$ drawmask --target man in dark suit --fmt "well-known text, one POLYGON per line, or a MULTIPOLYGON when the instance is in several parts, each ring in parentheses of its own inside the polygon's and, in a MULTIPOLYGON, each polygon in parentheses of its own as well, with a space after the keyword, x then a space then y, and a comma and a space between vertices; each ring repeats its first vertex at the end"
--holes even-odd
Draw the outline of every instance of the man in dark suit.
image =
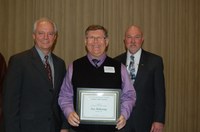
POLYGON ((3 83, 4 78, 6 73, 6 67, 7 69, 6 64, 6 62, 4 57, 0 52, 0 131, 4 131, 3 130, 2 126, 3 128, 2 123, 3 123, 2 120, 3 122, 2 109, 2 97, 3 83))
POLYGON ((124 132, 162 132, 163 130, 165 119, 165 86, 163 70, 163 62, 161 57, 146 51, 142 49, 142 45, 144 40, 142 30, 137 26, 133 25, 128 28, 125 33, 124 43, 127 50, 125 53, 123 53, 115 58, 127 66, 127 69, 130 74, 133 84, 135 88, 137 97, 136 104, 126 125, 124 129, 123 128, 124 132))
POLYGON ((57 36, 57 30, 56 26, 54 22, 47 18, 41 18, 34 23, 33 38, 35 43, 34 47, 28 50, 18 54, 11 57, 9 61, 8 70, 5 80, 4 85, 4 105, 3 109, 5 120, 5 128, 6 132, 68 132, 67 127, 67 123, 65 118, 58 105, 58 95, 66 70, 64 61, 52 53, 52 49, 57 36), (43 58, 49 58, 46 60, 43 58))

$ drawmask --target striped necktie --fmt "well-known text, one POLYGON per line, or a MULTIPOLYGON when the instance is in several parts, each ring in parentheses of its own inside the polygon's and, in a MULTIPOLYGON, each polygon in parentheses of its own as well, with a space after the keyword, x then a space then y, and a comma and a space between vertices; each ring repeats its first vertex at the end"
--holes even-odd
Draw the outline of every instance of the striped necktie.
POLYGON ((132 54, 130 57, 130 63, 128 68, 130 72, 130 76, 131 80, 133 80, 134 81, 136 77, 135 70, 135 64, 134 57, 132 54))
POLYGON ((98 64, 100 60, 94 59, 92 59, 93 63, 94 63, 96 68, 98 68, 98 64))

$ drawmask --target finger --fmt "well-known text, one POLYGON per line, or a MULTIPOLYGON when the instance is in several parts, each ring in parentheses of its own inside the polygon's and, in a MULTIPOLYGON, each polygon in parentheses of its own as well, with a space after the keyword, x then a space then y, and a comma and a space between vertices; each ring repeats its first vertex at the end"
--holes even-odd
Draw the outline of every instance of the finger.
POLYGON ((119 119, 117 123, 116 127, 118 130, 124 127, 126 123, 126 120, 120 119, 119 119))
POLYGON ((80 123, 79 116, 75 113, 73 113, 73 121, 77 124, 79 124, 80 123))
POLYGON ((122 124, 117 124, 116 128, 119 130, 125 126, 122 124))
POLYGON ((77 113, 74 112, 73 115, 73 117, 77 119, 79 122, 79 115, 78 117, 77 113))
POLYGON ((75 126, 79 126, 80 121, 79 120, 79 116, 75 113, 77 112, 74 112, 70 113, 70 114, 68 118, 68 123, 69 121, 70 125, 75 126))
POLYGON ((71 118, 69 121, 70 125, 75 126, 79 126, 79 124, 76 120, 75 118, 71 118))

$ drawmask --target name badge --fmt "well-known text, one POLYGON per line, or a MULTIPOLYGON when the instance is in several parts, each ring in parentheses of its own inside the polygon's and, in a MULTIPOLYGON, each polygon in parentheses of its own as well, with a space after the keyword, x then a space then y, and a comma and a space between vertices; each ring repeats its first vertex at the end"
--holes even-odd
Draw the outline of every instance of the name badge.
POLYGON ((115 68, 110 66, 104 66, 104 72, 107 73, 115 73, 115 68))

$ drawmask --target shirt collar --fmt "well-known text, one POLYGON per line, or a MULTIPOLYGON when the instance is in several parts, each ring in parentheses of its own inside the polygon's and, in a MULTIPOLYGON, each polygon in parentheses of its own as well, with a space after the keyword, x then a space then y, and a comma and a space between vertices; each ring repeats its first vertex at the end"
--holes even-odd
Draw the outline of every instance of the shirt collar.
MULTIPOLYGON (((36 49, 42 61, 44 62, 44 59, 45 55, 39 48, 35 46, 36 49)), ((49 61, 52 62, 51 51, 48 55, 49 57, 49 61)))
POLYGON ((127 52, 127 56, 126 65, 129 65, 130 61, 130 56, 133 55, 137 63, 138 62, 139 62, 141 55, 142 51, 141 47, 135 54, 131 54, 129 50, 127 52))
POLYGON ((101 65, 104 61, 105 60, 107 55, 105 53, 100 56, 97 58, 93 57, 89 52, 87 55, 87 56, 91 64, 92 63, 93 65, 93 61, 91 60, 95 59, 99 60, 98 66, 99 65, 101 65))

